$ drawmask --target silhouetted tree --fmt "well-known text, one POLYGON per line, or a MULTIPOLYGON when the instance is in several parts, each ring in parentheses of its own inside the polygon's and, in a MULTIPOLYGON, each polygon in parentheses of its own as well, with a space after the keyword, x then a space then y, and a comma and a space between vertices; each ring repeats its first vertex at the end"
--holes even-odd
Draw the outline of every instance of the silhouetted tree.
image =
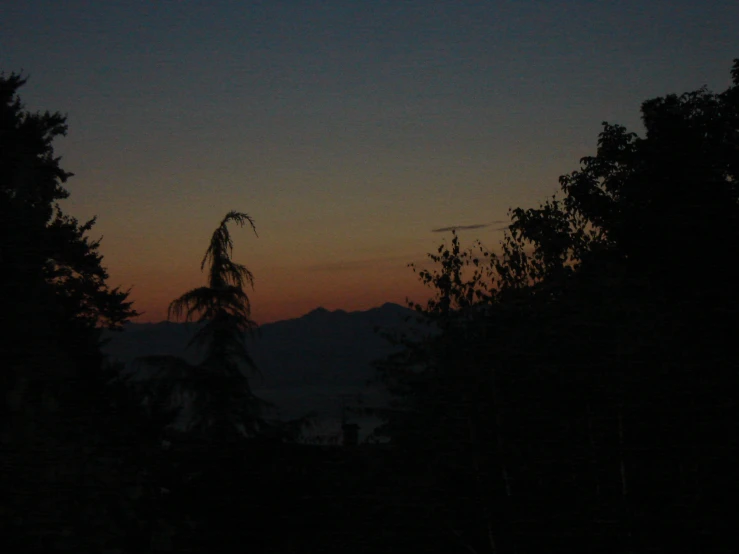
POLYGON ((139 375, 132 376, 134 380, 141 379, 143 393, 149 402, 174 416, 171 427, 179 425, 188 435, 215 436, 253 436, 258 433, 263 422, 263 409, 269 405, 253 395, 245 370, 257 371, 245 344, 246 333, 253 331, 257 326, 250 316, 250 302, 244 285, 253 285, 253 275, 245 266, 231 260, 233 245, 227 226, 230 222, 243 226, 248 223, 256 233, 253 221, 249 215, 233 211, 228 213, 214 232, 201 264, 201 269, 208 271, 208 284, 185 293, 170 304, 167 318, 182 318, 186 321, 198 320, 199 327, 187 345, 202 347, 204 354, 203 361, 193 366, 177 356, 148 356, 138 360, 139 375), (191 405, 183 410, 183 401, 191 405))
POLYGON ((379 369, 399 405, 386 413, 385 433, 414 460, 426 460, 427 483, 468 483, 437 489, 435 496, 453 509, 424 515, 441 527, 446 519, 461 548, 505 552, 538 550, 546 540, 547 551, 567 551, 576 546, 620 552, 647 549, 729 551, 727 515, 716 512, 721 489, 738 477, 731 463, 737 453, 736 358, 732 343, 739 326, 736 259, 739 246, 739 60, 732 68, 733 86, 719 95, 703 90, 646 101, 641 107, 646 134, 643 138, 617 125, 604 124, 595 156, 583 158, 581 169, 560 178, 562 193, 534 209, 515 209, 499 255, 486 252, 477 245, 464 252, 454 235, 451 248, 442 247, 430 258, 441 267, 420 274, 438 293, 420 312, 442 330, 441 336, 407 341, 406 351, 380 364, 379 369), (470 501, 455 506, 454 499, 468 497, 470 501))
POLYGON ((136 314, 126 292, 107 286, 108 277, 99 252, 100 241, 87 237, 96 219, 82 224, 62 211, 58 203, 70 195, 63 185, 72 174, 61 169, 59 158, 54 156, 53 140, 66 134, 66 118, 58 113, 33 113, 26 110, 17 93, 27 80, 14 73, 0 75, 0 305, 3 333, 3 366, 0 375, 2 413, 0 433, 3 449, 2 472, 3 504, 11 511, 3 516, 2 537, 17 541, 16 549, 24 550, 58 546, 63 542, 100 548, 115 540, 117 522, 105 515, 107 500, 95 484, 105 474, 112 475, 100 460, 113 455, 110 443, 123 438, 126 427, 114 423, 104 359, 100 349, 102 327, 116 329, 136 314), (92 532, 92 525, 107 527, 107 533, 92 532), (82 491, 75 484, 88 481, 92 486, 82 491), (95 463, 82 464, 87 456, 94 456, 95 463))

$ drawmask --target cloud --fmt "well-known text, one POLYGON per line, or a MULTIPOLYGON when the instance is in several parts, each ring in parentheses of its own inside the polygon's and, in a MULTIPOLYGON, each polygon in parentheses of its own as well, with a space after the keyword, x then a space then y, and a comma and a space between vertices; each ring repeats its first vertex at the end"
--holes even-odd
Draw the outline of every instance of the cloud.
MULTIPOLYGON (((490 227, 494 225, 499 225, 507 222, 501 220, 499 221, 495 221, 488 223, 482 223, 469 225, 451 226, 443 227, 430 230, 435 233, 448 232, 454 230, 460 231, 461 230, 471 230, 485 228, 490 227)), ((507 225, 502 227, 496 227, 495 230, 502 230, 507 228, 507 225)))
POLYGON ((412 255, 407 256, 392 256, 354 260, 339 260, 310 265, 302 268, 307 271, 327 271, 331 272, 340 271, 354 271, 367 269, 371 268, 404 267, 409 263, 408 260, 412 255))

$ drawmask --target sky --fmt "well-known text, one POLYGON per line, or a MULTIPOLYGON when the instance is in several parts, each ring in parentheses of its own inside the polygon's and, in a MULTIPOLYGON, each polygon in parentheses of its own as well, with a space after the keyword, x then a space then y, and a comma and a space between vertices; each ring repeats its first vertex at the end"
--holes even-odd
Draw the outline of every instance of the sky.
POLYGON ((717 91, 727 89, 732 59, 739 57, 739 1, 661 0, 575 1, 355 0, 157 0, 0 0, 0 70, 21 72, 30 78, 20 94, 28 109, 59 111, 68 116, 69 135, 54 144, 64 169, 73 172, 63 210, 81 220, 98 217, 92 236, 99 239, 111 285, 129 288, 142 322, 164 320, 169 301, 206 281, 199 265, 212 233, 228 210, 244 211, 255 219, 258 237, 245 229, 233 228, 234 258, 254 272, 253 315, 259 324, 299 316, 315 308, 354 310, 429 296, 407 264, 425 264, 425 255, 450 237, 446 227, 471 226, 459 232, 464 245, 478 239, 493 250, 501 239, 509 208, 534 207, 558 189, 558 176, 578 169, 580 158, 594 153, 603 120, 640 132, 639 106, 645 99, 707 87, 717 91))

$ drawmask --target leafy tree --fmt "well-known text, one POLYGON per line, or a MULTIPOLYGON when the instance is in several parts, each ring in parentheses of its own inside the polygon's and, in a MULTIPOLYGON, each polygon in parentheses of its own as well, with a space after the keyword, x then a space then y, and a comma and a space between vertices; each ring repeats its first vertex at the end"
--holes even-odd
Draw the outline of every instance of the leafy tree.
POLYGON ((26 111, 17 93, 27 80, 14 73, 0 75, 0 277, 0 310, 3 326, 3 366, 0 378, 2 413, 0 432, 4 454, 0 478, 5 495, 4 505, 10 512, 3 515, 3 536, 16 541, 19 549, 59 546, 59 541, 96 543, 101 548, 114 538, 117 523, 107 518, 99 489, 78 490, 77 482, 97 482, 107 471, 100 459, 117 457, 111 444, 124 438, 127 429, 115 422, 104 359, 100 349, 102 328, 117 329, 136 313, 126 291, 110 287, 99 249, 100 241, 88 238, 96 219, 83 223, 64 213, 58 203, 70 195, 63 184, 73 175, 60 167, 60 158, 54 155, 53 141, 67 133, 66 118, 58 113, 26 111), (96 505, 102 526, 110 530, 109 534, 92 532, 91 521, 82 516, 96 505), (98 462, 82 464, 86 456, 94 456, 98 462))
POLYGON ((10 394, 17 405, 30 391, 56 384, 73 383, 81 372, 99 370, 102 360, 99 348, 102 328, 119 329, 126 320, 137 315, 125 291, 109 287, 99 251, 100 240, 92 241, 87 235, 95 223, 95 218, 83 224, 63 213, 58 203, 69 195, 63 185, 72 174, 61 168, 52 146, 53 139, 66 134, 66 119, 59 113, 32 113, 25 110, 16 92, 27 82, 22 76, 0 74, 0 221, 1 231, 0 248, 2 308, 7 348, 4 353, 6 369, 3 373, 3 391, 10 394))
POLYGON ((572 550, 572 536, 591 549, 671 548, 692 544, 696 550, 720 549, 729 535, 714 507, 724 485, 738 478, 729 461, 737 451, 736 432, 736 356, 732 346, 739 323, 736 263, 739 241, 739 59, 732 68, 733 86, 718 95, 705 89, 647 101, 641 106, 646 135, 641 137, 618 125, 604 124, 595 156, 583 158, 580 170, 560 178, 561 193, 534 209, 515 209, 499 254, 484 253, 478 245, 463 251, 456 238, 429 257, 440 269, 420 271, 421 279, 435 289, 438 295, 418 311, 441 326, 442 336, 408 342, 406 351, 380 364, 380 372, 399 405, 388 412, 384 431, 413 458, 429 460, 428 483, 468 482, 466 489, 435 489, 445 501, 478 492, 478 500, 440 515, 435 525, 453 527, 462 548, 503 552, 542 547, 524 541, 546 537, 548 551, 572 550), (464 511, 477 504, 483 512, 464 511))
MULTIPOLYGON (((74 360, 82 356, 99 356, 100 326, 119 330, 123 322, 137 315, 125 291, 107 286, 108 276, 99 253, 100 240, 92 241, 86 236, 95 223, 95 218, 83 224, 63 213, 57 202, 70 195, 63 185, 72 174, 63 170, 54 154, 52 143, 55 138, 66 134, 66 119, 59 113, 31 113, 25 110, 17 94, 18 90, 27 80, 16 74, 2 75, 0 79, 0 215, 2 230, 0 252, 3 319, 8 325, 6 362, 12 368, 22 364, 52 346, 74 360)), ((5 372, 6 388, 23 379, 11 369, 5 372)), ((90 363, 100 366, 98 359, 90 363)))

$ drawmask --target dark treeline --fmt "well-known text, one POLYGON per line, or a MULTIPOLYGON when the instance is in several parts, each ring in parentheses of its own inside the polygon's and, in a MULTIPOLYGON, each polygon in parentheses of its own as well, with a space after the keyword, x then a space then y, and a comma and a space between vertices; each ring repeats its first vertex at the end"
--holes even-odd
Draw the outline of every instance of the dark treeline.
POLYGON ((249 215, 230 211, 214 232, 203 259, 207 285, 182 294, 170 307, 171 317, 202 321, 192 341, 205 353, 199 365, 164 356, 143 358, 131 372, 106 360, 100 349, 102 328, 117 329, 137 314, 125 291, 109 288, 98 242, 87 238, 95 220, 83 224, 60 210, 67 174, 54 154, 52 141, 67 131, 63 115, 27 112, 17 95, 25 80, 16 74, 0 76, 0 280, 3 341, 0 485, 0 539, 15 552, 460 552, 475 553, 611 552, 615 553, 734 552, 738 479, 737 335, 739 315, 739 60, 734 61, 731 86, 720 94, 703 89, 643 102, 644 136, 604 122, 595 155, 581 159, 580 169, 560 178, 560 192, 534 209, 515 209, 500 249, 493 253, 477 242, 465 249, 456 233, 430 257, 431 269, 414 269, 435 295, 426 305, 413 305, 430 332, 387 337, 401 347, 395 355, 377 362, 378 378, 393 396, 390 406, 374 410, 384 422, 368 443, 335 447, 302 444, 299 439, 310 418, 287 422, 270 419, 270 406, 251 393, 249 371, 255 372, 243 335, 254 330, 246 288, 254 282, 250 270, 233 260, 229 224, 255 228, 249 215))

